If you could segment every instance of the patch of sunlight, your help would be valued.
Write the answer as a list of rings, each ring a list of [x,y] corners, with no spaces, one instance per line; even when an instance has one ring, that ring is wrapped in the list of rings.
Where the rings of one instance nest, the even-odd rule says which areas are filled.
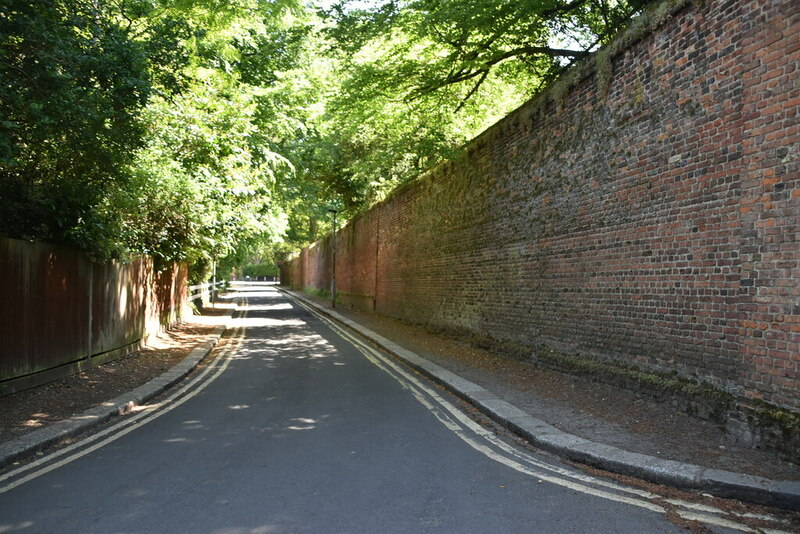
[[[292,335],[287,335],[280,338],[270,339],[264,340],[264,343],[268,345],[294,345],[298,343],[301,343],[313,346],[318,345],[323,345],[333,347],[326,340],[317,334],[301,335],[294,334]]]
[[[268,534],[281,531],[282,530],[278,526],[268,525],[264,525],[256,528],[236,527],[229,527],[215,530],[210,534]]]
[[[43,423],[42,423],[41,419],[32,419],[25,421],[22,425],[22,426],[27,427],[38,427],[42,426]]]
[[[246,328],[272,326],[302,326],[306,323],[298,319],[286,319],[256,318],[239,318],[237,319],[231,319],[230,324],[231,328],[242,327]]]
[[[93,415],[86,415],[82,416],[74,416],[70,418],[70,420],[77,421],[91,421],[95,420],[99,418],[99,416]],[[113,404],[111,403],[103,403],[104,406],[113,406]]]
[[[188,439],[186,438],[173,438],[165,440],[164,441],[164,442],[169,443],[177,443],[188,442]]]
[[[247,311],[268,311],[289,310],[293,309],[291,303],[279,303],[281,304],[259,305],[253,305],[247,306]]]
[[[150,349],[162,350],[172,348],[174,344],[171,339],[166,338],[159,334],[155,336],[150,336],[147,340],[146,346]]]
[[[125,289],[121,289],[119,297],[119,317],[125,317],[127,309],[128,291]]]
[[[248,405],[231,405],[227,407],[229,408],[227,409],[236,410],[242,410],[250,408],[250,406]]]
[[[15,525],[4,525],[0,524],[0,534],[31,528],[35,524],[31,521],[25,521]]]
[[[323,353],[319,352],[298,354],[294,356],[284,356],[294,359],[306,360],[305,359],[311,360],[315,360],[328,358],[336,355],[335,350],[331,350],[327,353]],[[311,347],[297,347],[304,349],[308,349]]]
[[[311,430],[316,428],[321,419],[325,419],[329,417],[328,415],[322,415],[319,419],[307,418],[299,417],[301,418],[293,418],[289,420],[290,424],[286,429],[297,431]]]
[[[290,430],[302,431],[303,430],[311,430],[315,428],[318,421],[314,419],[310,418],[294,418],[289,420],[292,424],[287,427]]]
[[[155,403],[157,404],[139,405],[135,405],[129,409],[129,413],[137,413],[146,410],[150,409],[154,409],[160,406],[162,404],[160,403]]]
[[[261,298],[265,297],[276,298],[276,299],[280,297],[274,289],[259,290],[254,290],[244,291],[238,290],[232,297],[239,298]]]
[[[187,318],[186,323],[188,324],[209,325],[216,326],[224,324],[228,319],[228,317],[224,315],[220,315],[216,316],[212,315],[195,315]],[[223,307],[222,305],[218,305],[219,308]]]

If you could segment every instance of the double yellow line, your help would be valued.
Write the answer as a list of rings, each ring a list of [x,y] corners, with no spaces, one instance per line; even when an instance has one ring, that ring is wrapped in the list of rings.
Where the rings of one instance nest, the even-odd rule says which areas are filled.
[[[233,330],[233,336],[223,349],[221,349],[210,365],[182,387],[158,403],[141,407],[134,415],[124,416],[124,419],[101,431],[86,437],[66,447],[57,450],[43,457],[0,476],[0,495],[91,453],[171,411],[180,406],[201,392],[219,377],[227,368],[231,360],[231,356],[240,348],[244,339],[244,328],[238,327]]]
[[[480,425],[464,412],[443,397],[433,388],[424,383],[408,369],[392,357],[382,352],[335,321],[299,299],[292,299],[297,303],[318,318],[340,337],[351,344],[371,362],[394,378],[405,388],[443,424],[471,447],[486,456],[521,473],[537,478],[537,482],[547,482],[579,492],[644,509],[664,515],[671,509],[684,519],[745,532],[780,534],[790,534],[780,529],[784,522],[774,516],[762,515],[756,518],[774,523],[775,528],[754,529],[740,522],[746,515],[724,510],[711,506],[663,496],[608,480],[569,470],[547,463],[524,451],[512,446],[499,438],[496,434]]]

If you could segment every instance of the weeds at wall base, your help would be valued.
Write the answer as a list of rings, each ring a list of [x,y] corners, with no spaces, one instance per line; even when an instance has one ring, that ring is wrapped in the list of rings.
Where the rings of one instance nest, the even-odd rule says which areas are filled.
[[[535,365],[623,388],[668,404],[689,415],[717,423],[739,443],[752,447],[774,450],[794,463],[800,462],[800,416],[765,402],[746,399],[738,399],[731,394],[707,383],[679,376],[675,373],[658,373],[610,361],[603,361],[589,357],[563,354],[541,346],[534,351],[529,359]]]
[[[303,290],[304,293],[312,297],[322,299],[330,299],[331,295],[330,291],[325,290],[321,289],[317,289],[312,287],[305,287]]]

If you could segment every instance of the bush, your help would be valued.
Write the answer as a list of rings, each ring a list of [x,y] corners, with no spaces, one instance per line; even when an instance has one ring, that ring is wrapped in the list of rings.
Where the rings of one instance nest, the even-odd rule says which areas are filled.
[[[243,275],[253,278],[262,277],[277,277],[280,272],[276,264],[255,264],[245,266],[243,270]]]

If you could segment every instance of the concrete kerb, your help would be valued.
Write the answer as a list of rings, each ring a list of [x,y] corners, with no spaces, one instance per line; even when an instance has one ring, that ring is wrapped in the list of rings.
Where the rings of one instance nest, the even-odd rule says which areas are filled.
[[[321,306],[297,292],[279,288],[284,293],[310,306],[354,331],[417,371],[443,386],[494,420],[523,437],[535,446],[564,458],[612,472],[682,489],[700,491],[723,498],[732,498],[763,505],[780,507],[792,510],[800,510],[800,481],[775,481],[755,476],[707,468],[697,465],[662,459],[621,449],[568,434],[506,402],[484,388],[450,372],[330,309]]]
[[[0,444],[0,468],[5,467],[20,459],[35,453],[61,440],[81,434],[107,421],[116,415],[122,415],[129,412],[137,406],[145,403],[184,379],[213,349],[227,328],[226,323],[216,327],[212,333],[213,339],[198,345],[182,361],[160,376],[133,390],[74,416]],[[227,311],[225,323],[232,317],[233,309]]]

